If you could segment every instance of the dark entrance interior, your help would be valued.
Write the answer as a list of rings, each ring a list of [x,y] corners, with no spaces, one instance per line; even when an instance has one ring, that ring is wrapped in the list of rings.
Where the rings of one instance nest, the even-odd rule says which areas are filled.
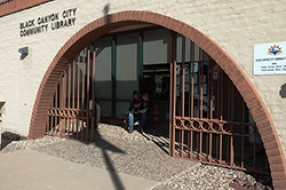
[[[158,65],[149,65],[143,66],[143,92],[145,92],[149,94],[150,100],[152,100],[152,109],[157,111],[158,117],[158,118],[153,117],[155,118],[153,120],[159,122],[168,126],[169,105],[170,91],[169,93],[170,85],[170,72],[169,65],[167,64],[162,64]]]

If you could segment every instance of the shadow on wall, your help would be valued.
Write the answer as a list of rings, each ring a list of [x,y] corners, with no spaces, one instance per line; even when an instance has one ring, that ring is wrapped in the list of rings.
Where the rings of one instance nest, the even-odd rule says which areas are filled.
[[[16,141],[23,140],[25,137],[19,135],[14,133],[8,132],[3,132],[1,135],[1,142],[0,147],[1,145],[0,150],[1,150],[11,143],[11,142]]]
[[[279,92],[279,96],[280,94],[281,98],[286,98],[286,83],[282,85],[280,91]]]
[[[103,10],[103,13],[105,17],[104,20],[106,24],[111,23],[111,17],[112,16],[108,15],[110,8],[110,4],[106,4],[106,5]]]

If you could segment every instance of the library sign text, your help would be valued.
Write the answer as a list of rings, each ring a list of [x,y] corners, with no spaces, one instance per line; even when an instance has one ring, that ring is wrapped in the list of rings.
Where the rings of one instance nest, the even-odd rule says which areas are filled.
[[[36,19],[32,19],[22,22],[19,24],[20,30],[20,37],[24,37],[40,33],[49,31],[50,30],[56,30],[67,27],[75,25],[77,8],[73,8],[71,9],[63,10],[62,12],[58,13],[53,13],[45,16],[39,17]]]

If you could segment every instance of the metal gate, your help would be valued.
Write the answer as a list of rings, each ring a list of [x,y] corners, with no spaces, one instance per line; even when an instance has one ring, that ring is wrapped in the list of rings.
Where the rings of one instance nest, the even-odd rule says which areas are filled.
[[[199,60],[192,60],[186,63],[184,60],[185,54],[185,38],[183,38],[182,47],[182,60],[178,64],[175,56],[179,54],[173,53],[172,62],[170,66],[171,74],[171,85],[170,110],[172,114],[170,124],[170,154],[175,157],[199,161],[203,163],[233,168],[262,173],[269,173],[268,160],[265,153],[259,132],[245,103],[237,90],[228,77],[210,57],[205,58],[205,53],[201,48],[199,51]],[[173,52],[176,52],[176,38],[174,34],[173,41]],[[194,57],[194,42],[191,45],[190,57]]]
[[[93,83],[95,75],[95,57],[94,44],[90,44],[86,49],[85,47],[76,58],[69,66],[63,74],[63,77],[58,81],[59,85],[55,90],[55,94],[52,98],[47,120],[46,134],[51,135],[68,137],[86,141],[92,141],[94,137],[94,129],[98,118],[96,117],[98,111],[96,101],[94,97],[94,87]]]

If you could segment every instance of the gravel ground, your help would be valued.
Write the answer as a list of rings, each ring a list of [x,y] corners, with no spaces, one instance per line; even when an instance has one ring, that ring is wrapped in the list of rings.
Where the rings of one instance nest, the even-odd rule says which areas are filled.
[[[171,189],[250,189],[271,189],[271,178],[268,176],[256,176],[244,173],[245,172],[215,166],[203,165],[197,162],[170,157],[168,154],[168,130],[159,128],[147,133],[141,134],[136,131],[130,134],[121,127],[104,124],[100,124],[95,135],[95,141],[91,143],[87,143],[79,141],[59,137],[47,136],[34,140],[27,140],[13,141],[0,151],[0,155],[19,150],[30,149],[50,155],[68,160],[76,163],[99,167],[111,171],[115,171],[156,181],[158,181],[158,185],[152,190]]]

